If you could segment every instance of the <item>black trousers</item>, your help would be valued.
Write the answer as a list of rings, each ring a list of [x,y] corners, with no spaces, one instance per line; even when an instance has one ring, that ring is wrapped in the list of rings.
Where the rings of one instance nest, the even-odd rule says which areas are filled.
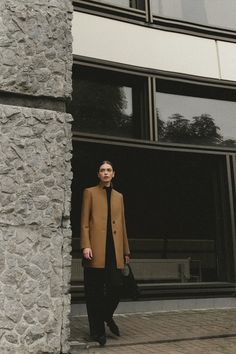
[[[84,280],[86,300],[86,304],[89,323],[90,331],[90,336],[102,336],[105,332],[105,326],[104,322],[112,319],[114,313],[118,305],[120,300],[121,288],[121,284],[119,275],[120,270],[115,270],[118,272],[113,272],[108,269],[92,268],[84,267]]]

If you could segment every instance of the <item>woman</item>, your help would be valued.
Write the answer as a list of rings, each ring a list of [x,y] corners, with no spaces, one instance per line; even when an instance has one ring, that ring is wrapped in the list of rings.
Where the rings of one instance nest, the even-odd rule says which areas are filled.
[[[81,224],[80,245],[83,253],[84,279],[87,311],[88,315],[91,337],[102,345],[106,344],[105,322],[113,334],[120,336],[119,329],[113,318],[113,314],[120,300],[120,292],[122,284],[122,276],[121,271],[124,267],[124,263],[128,263],[130,254],[127,236],[125,219],[123,198],[122,194],[113,189],[112,183],[115,173],[111,162],[107,161],[103,161],[99,166],[98,171],[99,185],[84,190],[81,217]]]

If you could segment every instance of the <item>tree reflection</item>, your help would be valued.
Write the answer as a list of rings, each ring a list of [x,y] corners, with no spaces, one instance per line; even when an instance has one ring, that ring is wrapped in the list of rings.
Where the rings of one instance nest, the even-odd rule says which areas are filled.
[[[169,117],[167,121],[161,120],[157,111],[159,134],[159,138],[161,141],[183,143],[190,144],[213,145],[219,145],[231,147],[236,147],[236,140],[232,139],[224,139],[224,138],[220,131],[220,127],[217,126],[213,117],[209,114],[205,113],[198,116],[194,116],[191,120],[186,118],[179,113],[175,113]]]
[[[107,83],[103,83],[81,80],[77,88],[78,101],[73,100],[70,108],[74,117],[73,128],[76,131],[92,132],[96,133],[127,136],[132,135],[132,125],[133,119],[132,114],[126,114],[126,111],[128,103],[125,93],[124,88]]]
[[[168,140],[173,141],[174,138],[175,140],[176,141],[182,141],[187,138],[187,139],[191,138],[191,125],[188,119],[184,118],[181,114],[177,113],[171,116],[167,122],[165,128],[165,138]]]
[[[236,148],[236,140],[231,139],[227,139],[223,141],[221,145],[225,146],[226,147],[232,147]]]

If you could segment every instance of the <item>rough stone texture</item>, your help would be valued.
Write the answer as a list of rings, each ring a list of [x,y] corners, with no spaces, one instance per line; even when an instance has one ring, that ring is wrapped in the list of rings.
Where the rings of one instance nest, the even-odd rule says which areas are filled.
[[[69,282],[70,278],[71,256],[70,206],[71,192],[70,188],[72,176],[70,164],[71,154],[71,116],[64,113],[35,109],[0,105],[0,353],[14,354],[67,353],[69,349],[68,343],[69,329],[68,317],[70,309]]]
[[[0,90],[37,95],[60,97],[69,97],[71,93],[72,44],[71,26],[72,10],[72,0],[0,0]]]
[[[70,161],[71,157],[71,115],[42,109],[19,108],[14,106],[0,105],[0,354],[56,354],[68,352],[70,298],[69,289],[71,258],[70,202],[71,196],[70,186],[72,177]],[[27,94],[28,101],[34,96],[58,97],[64,99],[70,97],[72,87],[71,83],[72,61],[72,37],[71,32],[72,0],[0,0],[0,92]]]

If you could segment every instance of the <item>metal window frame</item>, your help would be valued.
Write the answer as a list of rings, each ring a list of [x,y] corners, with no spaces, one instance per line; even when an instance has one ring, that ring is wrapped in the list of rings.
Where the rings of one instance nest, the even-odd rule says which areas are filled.
[[[125,86],[125,80],[129,81],[128,86],[133,84],[133,87],[139,87],[141,96],[143,99],[139,101],[140,107],[140,112],[135,117],[138,119],[135,121],[135,125],[138,125],[139,129],[138,128],[140,138],[126,138],[120,137],[121,140],[127,141],[132,140],[132,141],[137,139],[138,141],[144,139],[148,141],[151,139],[152,141],[152,133],[150,129],[150,109],[148,100],[150,96],[150,90],[148,76],[146,75],[140,76],[142,75],[132,75],[129,71],[115,70],[112,67],[111,69],[112,74],[120,75],[120,82],[121,80]],[[73,62],[81,67],[94,69],[103,71],[107,69],[106,67],[98,65],[94,63],[94,65],[89,65],[85,62],[81,63],[78,59]],[[96,136],[102,136],[106,137],[106,135],[98,133],[91,133],[83,132],[77,134]],[[116,134],[111,137],[115,139],[117,138]],[[135,83],[138,83],[139,86],[136,86]]]
[[[93,143],[101,145],[105,145],[121,147],[125,147],[144,150],[152,150],[169,152],[186,153],[209,156],[216,156],[224,159],[225,163],[226,176],[227,185],[226,189],[227,203],[227,214],[229,214],[229,220],[227,217],[227,232],[230,242],[232,241],[232,246],[233,250],[235,250],[236,248],[236,227],[235,223],[236,203],[236,197],[235,193],[236,183],[236,152],[235,154],[216,151],[210,151],[204,150],[202,151],[177,147],[170,147],[158,146],[154,144],[149,144],[145,141],[142,142],[138,141],[135,143],[129,144],[128,145],[124,138],[123,141],[119,138],[115,139],[103,136],[103,137],[94,134],[92,138],[91,134],[88,136],[85,134],[75,134],[73,137],[73,141],[76,142]],[[229,274],[229,278],[227,283],[232,286],[236,286],[236,255],[235,251],[232,252],[232,268]],[[220,283],[224,284],[226,281],[219,281],[217,287],[218,287]],[[210,281],[206,286],[213,286]],[[202,284],[198,284],[197,288],[201,287],[204,285]],[[233,280],[229,280],[231,278]],[[169,286],[167,283],[167,287]],[[187,284],[184,285],[188,286]]]
[[[148,103],[147,108],[149,112],[148,115],[150,134],[150,140],[133,139],[95,134],[73,132],[72,138],[74,142],[98,143],[104,145],[111,145],[127,147],[131,147],[137,149],[147,149],[152,150],[185,153],[215,155],[225,157],[226,165],[226,171],[228,187],[230,222],[229,226],[231,231],[233,248],[236,249],[236,225],[235,221],[236,213],[236,150],[223,147],[220,148],[208,146],[193,145],[170,143],[161,143],[156,141],[158,131],[155,125],[156,89],[156,80],[158,78],[195,84],[200,85],[209,85],[209,87],[218,87],[226,89],[236,90],[236,82],[221,81],[214,79],[198,78],[182,74],[170,73],[162,72],[158,70],[151,70],[115,63],[89,58],[75,56],[74,63],[79,65],[109,70],[131,75],[136,75],[146,77],[148,81]],[[232,287],[232,292],[235,291],[236,279],[236,255],[234,251],[233,256],[233,267],[234,281],[226,283]],[[221,282],[223,290],[225,282]],[[207,286],[214,286],[207,282]],[[196,292],[200,288],[196,287]],[[217,286],[218,289],[220,282]]]
[[[96,3],[96,0],[89,1],[87,0],[74,0],[73,3],[74,7],[74,11],[77,11],[92,14],[97,16],[109,18],[138,25],[144,26],[155,29],[180,33],[217,40],[222,40],[232,42],[236,42],[236,31],[219,27],[209,26],[165,17],[154,15],[152,11],[151,0],[145,0],[145,11],[131,8],[130,9],[109,4]]]
[[[230,80],[226,80],[206,77],[174,72],[136,66],[135,65],[125,64],[117,62],[113,62],[101,59],[93,58],[80,55],[73,55],[73,63],[83,66],[87,66],[120,72],[126,73],[131,75],[146,76],[154,76],[160,79],[166,79],[174,81],[190,83],[197,85],[207,85],[210,87],[216,87],[229,89],[236,90],[236,81]]]
[[[73,3],[74,11],[77,11],[92,14],[97,16],[106,17],[122,21],[129,22],[137,24],[145,24],[149,18],[146,10],[141,10],[133,8],[129,8],[103,3],[99,3],[94,0],[90,1],[86,0],[74,0]],[[144,0],[146,7],[146,0]]]
[[[93,140],[96,138],[100,141],[100,139],[118,142],[119,141],[128,145],[137,144],[137,142],[141,143],[145,146],[147,145],[159,147],[162,149],[178,149],[188,151],[207,151],[207,153],[236,153],[235,148],[213,146],[170,143],[160,142],[158,140],[158,129],[156,117],[156,80],[161,79],[165,79],[169,81],[188,83],[196,85],[201,85],[224,89],[236,90],[236,82],[232,82],[215,79],[202,78],[198,78],[184,74],[179,74],[168,72],[163,72],[159,70],[150,70],[133,66],[105,61],[93,58],[87,58],[79,56],[74,56],[74,64],[94,68],[142,77],[146,77],[148,84],[148,103],[147,107],[148,113],[148,120],[150,140],[119,138],[113,136],[109,138],[109,137],[100,134],[78,133],[73,132],[73,137],[78,138],[80,135],[83,140],[86,136],[88,140],[90,135]]]
[[[227,175],[228,185],[229,205],[230,209],[230,213],[231,229],[232,237],[233,249],[236,250],[236,197],[236,154],[227,154],[226,157]],[[234,252],[233,251],[234,263],[234,279],[236,283],[236,253]]]
[[[152,27],[157,29],[161,29],[161,30],[174,32],[192,35],[194,36],[207,38],[217,40],[222,40],[232,42],[236,42],[236,30],[230,30],[218,27],[203,25],[195,23],[187,22],[187,21],[168,18],[152,15],[153,20]]]

